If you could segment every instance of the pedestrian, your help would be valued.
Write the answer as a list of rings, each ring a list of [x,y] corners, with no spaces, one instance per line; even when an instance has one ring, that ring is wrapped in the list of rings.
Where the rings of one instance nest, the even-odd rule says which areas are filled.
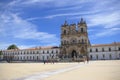
[[[46,63],[44,59],[43,63],[44,61],[44,65]]]
[[[89,57],[87,55],[87,63],[89,63]]]

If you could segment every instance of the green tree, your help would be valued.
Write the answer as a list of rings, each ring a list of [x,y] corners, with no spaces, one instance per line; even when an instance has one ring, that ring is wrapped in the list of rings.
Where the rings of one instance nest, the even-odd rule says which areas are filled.
[[[7,50],[14,49],[20,49],[14,44],[10,45],[7,49]]]

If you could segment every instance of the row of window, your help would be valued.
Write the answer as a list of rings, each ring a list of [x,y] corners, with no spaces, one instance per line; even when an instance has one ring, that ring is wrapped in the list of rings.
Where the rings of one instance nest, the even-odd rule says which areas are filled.
[[[87,41],[88,40],[82,39],[77,42],[76,40],[72,40],[72,43],[86,43]],[[60,42],[63,44],[70,44],[69,41],[63,40],[65,41]]]
[[[83,32],[85,32],[83,27],[82,29],[81,27],[80,31]],[[65,30],[64,29],[63,34],[67,34],[67,31]]]
[[[40,57],[38,56],[34,57],[36,56],[26,56],[22,57],[23,56],[19,57],[14,57],[14,60],[40,60]],[[57,56],[53,55],[51,56],[46,56],[47,60],[50,59],[52,59],[56,57]],[[46,59],[45,58],[45,56],[42,56],[42,60]]]
[[[97,60],[100,59],[101,57],[99,58],[98,54],[97,56],[96,54],[95,58],[93,58],[93,55],[90,55],[90,58],[91,60],[94,59],[96,58]],[[109,55],[109,59],[112,59],[113,57],[110,53]],[[102,55],[102,60],[103,59],[105,59],[105,54]],[[120,55],[119,53],[119,57],[120,59]]]
[[[12,55],[18,54],[16,55],[22,54],[20,55],[25,54],[37,54],[42,53],[38,51],[37,53],[33,52],[27,52],[21,53],[23,52],[18,52],[14,53],[16,52],[10,53],[12,52],[8,53],[6,52],[3,54],[7,55],[5,54],[14,54]],[[50,51],[52,52],[47,51],[48,54],[49,53],[53,53],[51,54],[56,53],[58,53],[57,49],[56,52]],[[46,53],[45,51],[42,52],[43,54]]]
[[[96,47],[95,52],[98,52],[98,49]],[[104,50],[106,49],[102,48],[102,52],[106,51]],[[108,51],[111,51],[111,48],[108,48]],[[91,52],[93,52],[91,48],[90,51]],[[118,49],[120,52],[120,47]]]
[[[29,54],[34,54],[34,53],[28,53],[26,54],[26,53],[5,53],[4,55],[29,55]],[[42,54],[55,54],[55,53],[42,53]],[[38,52],[37,54],[39,54]],[[57,54],[57,53],[56,54]]]

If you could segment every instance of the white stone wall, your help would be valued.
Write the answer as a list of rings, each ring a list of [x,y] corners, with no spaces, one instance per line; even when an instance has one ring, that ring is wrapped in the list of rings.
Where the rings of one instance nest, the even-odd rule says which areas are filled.
[[[0,60],[3,60],[3,55],[0,55]]]
[[[103,59],[107,60],[111,60],[120,59],[120,49],[119,51],[120,46],[98,46],[96,47],[90,47],[88,48],[89,56],[91,60],[105,60]],[[96,49],[98,49],[98,52],[96,52]],[[109,47],[111,50],[112,51],[109,51]],[[92,51],[90,51],[91,48]],[[102,50],[103,48],[104,50],[105,51]],[[97,56],[98,56],[98,57],[97,58]]]
[[[3,55],[2,57],[5,56],[14,56],[13,60],[20,61],[40,61],[53,59],[55,60],[57,59],[60,52],[60,49],[58,48],[52,48],[48,49],[42,49],[28,50],[30,49],[26,50],[8,50],[2,51]],[[102,45],[104,46],[92,46],[88,48],[89,58],[92,60],[105,60],[103,59],[107,60],[111,60],[120,59],[120,45],[115,45],[117,46],[113,45],[107,46]],[[98,49],[97,53],[96,50],[96,49]],[[104,51],[102,50],[103,48],[104,50]],[[91,49],[92,51],[89,50]],[[109,49],[110,47],[110,51]]]
[[[3,55],[6,56],[14,56],[13,60],[20,61],[41,61],[51,59],[56,59],[58,54],[59,54],[60,50],[59,52],[59,48],[54,48],[50,49],[46,49],[34,50],[9,50],[3,51]]]

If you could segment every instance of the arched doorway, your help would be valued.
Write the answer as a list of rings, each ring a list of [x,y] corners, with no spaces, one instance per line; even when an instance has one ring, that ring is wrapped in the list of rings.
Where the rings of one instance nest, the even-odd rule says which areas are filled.
[[[71,54],[71,58],[77,57],[77,53],[74,49]]]

